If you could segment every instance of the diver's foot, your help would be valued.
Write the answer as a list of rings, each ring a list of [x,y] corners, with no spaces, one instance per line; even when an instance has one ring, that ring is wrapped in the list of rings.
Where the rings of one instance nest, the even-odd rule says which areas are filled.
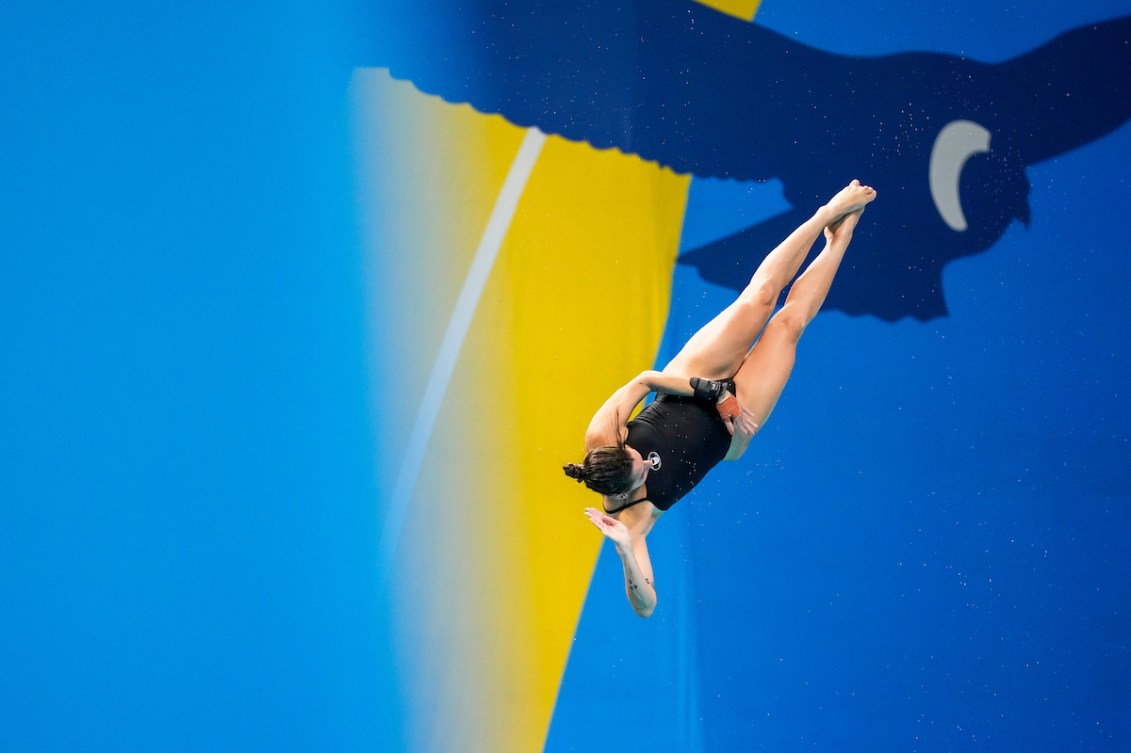
[[[861,185],[858,180],[853,180],[850,184],[840,191],[824,207],[832,217],[826,225],[831,228],[837,225],[849,215],[860,210],[876,198],[876,191],[869,186]]]
[[[852,233],[864,211],[863,207],[841,217],[825,228],[824,233],[827,244],[835,241],[840,240],[846,243],[851,239]]]

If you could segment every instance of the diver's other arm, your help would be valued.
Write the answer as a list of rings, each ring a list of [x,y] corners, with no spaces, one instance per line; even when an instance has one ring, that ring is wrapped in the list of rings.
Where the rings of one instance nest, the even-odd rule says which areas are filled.
[[[643,619],[652,615],[657,602],[657,596],[653,581],[651,564],[643,534],[633,533],[626,525],[615,518],[594,508],[586,508],[585,513],[593,524],[609,539],[614,543],[617,553],[621,560],[624,573],[626,596],[634,612]]]
[[[599,446],[614,445],[624,440],[626,424],[637,405],[651,392],[689,396],[694,392],[687,377],[675,376],[652,370],[643,372],[620,388],[602,405],[594,415],[586,433],[586,448],[591,449]]]

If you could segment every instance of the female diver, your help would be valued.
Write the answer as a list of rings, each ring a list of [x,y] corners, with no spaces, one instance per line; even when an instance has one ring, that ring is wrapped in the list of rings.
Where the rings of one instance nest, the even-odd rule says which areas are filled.
[[[626,594],[633,609],[641,618],[652,615],[657,599],[652,569],[645,540],[658,518],[702,479],[719,461],[738,459],[770,415],[792,370],[799,337],[823,304],[865,205],[877,197],[875,190],[854,180],[764,258],[739,298],[696,333],[662,372],[646,371],[616,391],[595,413],[585,436],[587,454],[583,463],[565,465],[565,473],[601,495],[603,510],[585,508],[589,519],[614,545],[623,565]],[[792,286],[781,309],[772,313],[780,294],[798,272],[815,241],[823,232],[827,245]],[[650,391],[659,394],[634,420],[625,421]]]

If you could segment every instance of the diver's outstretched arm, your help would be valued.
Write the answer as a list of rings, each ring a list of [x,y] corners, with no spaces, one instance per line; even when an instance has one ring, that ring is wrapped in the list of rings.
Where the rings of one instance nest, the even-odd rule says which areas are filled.
[[[634,612],[643,619],[652,615],[657,602],[657,596],[653,581],[653,573],[643,531],[634,530],[611,515],[593,508],[586,508],[585,513],[592,523],[608,538],[614,543],[624,571],[626,596]]]

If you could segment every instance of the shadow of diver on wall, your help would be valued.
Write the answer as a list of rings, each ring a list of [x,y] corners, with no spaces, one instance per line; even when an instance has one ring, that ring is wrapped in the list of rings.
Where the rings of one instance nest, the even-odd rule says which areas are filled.
[[[1013,60],[991,65],[948,54],[913,52],[866,58],[838,55],[801,45],[769,30],[685,0],[640,0],[617,4],[539,0],[517,3],[492,0],[455,7],[435,0],[392,6],[375,26],[362,64],[389,68],[391,74],[449,102],[467,102],[483,113],[500,113],[511,123],[643,157],[682,173],[747,181],[778,178],[791,205],[809,208],[844,178],[864,175],[886,195],[825,306],[892,321],[908,316],[923,320],[947,314],[940,273],[948,261],[988,250],[1014,220],[1030,221],[1026,168],[1100,138],[1131,119],[1131,16],[1076,28]],[[737,290],[744,287],[751,265],[799,221],[789,212],[681,256],[708,281]]]

